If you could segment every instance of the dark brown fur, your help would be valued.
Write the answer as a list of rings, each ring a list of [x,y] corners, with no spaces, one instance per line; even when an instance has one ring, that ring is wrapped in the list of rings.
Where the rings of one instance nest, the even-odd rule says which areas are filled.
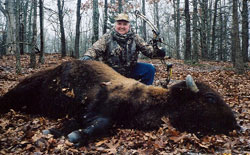
[[[62,117],[66,115],[77,119],[81,119],[87,115],[105,116],[111,120],[113,124],[119,124],[129,128],[146,129],[157,129],[161,124],[161,116],[169,116],[171,123],[178,129],[182,131],[186,130],[190,132],[219,133],[227,132],[237,128],[237,123],[231,110],[216,92],[207,86],[201,83],[196,83],[200,91],[196,94],[187,88],[185,82],[174,85],[170,90],[151,86],[147,86],[137,81],[122,76],[106,65],[102,63],[94,61],[82,61],[76,60],[74,61],[66,62],[56,68],[44,71],[25,79],[12,90],[7,93],[1,100],[1,112],[5,112],[12,108],[16,110],[20,110],[28,113],[39,114],[54,118]]]

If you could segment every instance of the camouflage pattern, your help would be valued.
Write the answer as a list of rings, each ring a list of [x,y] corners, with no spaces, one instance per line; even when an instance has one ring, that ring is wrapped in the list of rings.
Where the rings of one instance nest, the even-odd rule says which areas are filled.
[[[144,55],[150,58],[154,57],[153,47],[145,42],[140,36],[136,34],[131,30],[126,34],[125,35],[121,35],[117,33],[114,29],[109,32],[103,35],[98,41],[94,43],[92,47],[88,49],[84,55],[85,56],[89,56],[95,59],[96,60],[102,61],[110,66],[118,72],[123,75],[127,77],[129,77],[131,72],[135,66],[137,62],[139,53],[140,52]]]

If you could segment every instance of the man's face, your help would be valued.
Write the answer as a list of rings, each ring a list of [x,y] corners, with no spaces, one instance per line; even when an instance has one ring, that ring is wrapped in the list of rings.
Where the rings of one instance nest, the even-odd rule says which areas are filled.
[[[123,35],[127,33],[128,33],[130,27],[130,23],[126,21],[116,21],[115,29],[119,34]]]

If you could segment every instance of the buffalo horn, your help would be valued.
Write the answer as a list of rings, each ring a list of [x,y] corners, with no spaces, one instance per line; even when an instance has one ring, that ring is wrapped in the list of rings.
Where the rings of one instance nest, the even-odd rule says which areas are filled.
[[[186,78],[186,84],[187,86],[191,91],[196,93],[200,91],[199,90],[194,81],[191,75],[188,75]]]

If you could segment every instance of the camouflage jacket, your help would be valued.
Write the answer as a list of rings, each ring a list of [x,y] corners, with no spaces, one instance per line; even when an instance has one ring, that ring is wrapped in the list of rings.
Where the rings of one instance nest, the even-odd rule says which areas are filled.
[[[129,77],[130,74],[132,70],[135,66],[137,62],[139,53],[140,52],[144,55],[150,58],[154,56],[153,48],[152,46],[147,44],[141,37],[130,30],[130,31],[126,36],[122,35],[121,35],[114,30],[111,31],[103,35],[98,41],[94,43],[92,47],[88,49],[84,55],[85,56],[89,56],[95,59],[96,60],[102,61],[110,66],[118,72],[123,75]]]

